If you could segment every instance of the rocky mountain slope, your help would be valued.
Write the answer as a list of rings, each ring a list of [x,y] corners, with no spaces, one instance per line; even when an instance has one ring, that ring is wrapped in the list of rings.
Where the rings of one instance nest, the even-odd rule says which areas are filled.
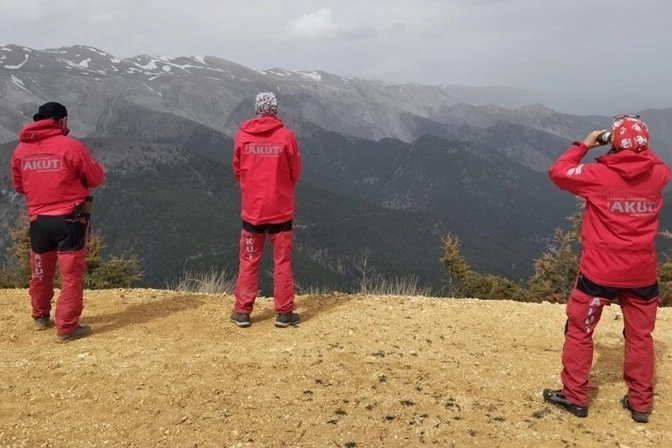
[[[277,68],[259,72],[219,58],[197,56],[174,58],[144,55],[123,60],[96,48],[78,46],[40,51],[16,45],[0,45],[0,141],[8,142],[0,147],[0,213],[9,222],[15,218],[22,202],[12,192],[5,173],[16,132],[44,101],[57,99],[68,105],[73,136],[84,138],[95,154],[103,156],[109,172],[108,184],[100,190],[96,217],[107,235],[108,249],[123,255],[139,250],[151,285],[159,285],[183,272],[185,260],[202,259],[202,266],[226,267],[235,264],[234,234],[237,227],[237,190],[230,173],[231,137],[240,122],[252,114],[254,94],[260,90],[275,90],[280,97],[282,118],[297,132],[304,160],[304,177],[300,187],[297,219],[308,239],[297,232],[300,268],[310,273],[309,279],[325,278],[330,283],[352,282],[352,260],[370,249],[388,275],[415,272],[435,285],[445,281],[438,258],[441,237],[451,230],[462,238],[464,253],[475,268],[520,279],[529,275],[533,259],[545,249],[550,234],[573,210],[573,198],[554,189],[544,173],[550,163],[573,139],[582,137],[590,129],[608,126],[609,117],[583,117],[561,114],[541,105],[529,105],[514,110],[492,105],[469,105],[462,102],[468,95],[483,95],[484,91],[466,90],[457,96],[454,86],[426,86],[357,79],[320,72],[295,72]],[[665,159],[672,159],[672,131],[668,125],[671,109],[644,111],[652,126],[653,144]],[[205,230],[183,241],[179,238],[192,226],[193,216],[199,216]]]
[[[240,103],[262,89],[277,91],[284,99],[284,109],[326,129],[363,138],[376,139],[391,137],[411,142],[415,136],[401,118],[402,114],[410,114],[443,124],[488,127],[500,120],[522,125],[570,139],[590,128],[608,123],[608,117],[584,117],[562,114],[537,104],[523,92],[512,92],[522,99],[512,107],[511,101],[501,100],[497,89],[390,83],[382,81],[351,78],[317,71],[299,72],[276,68],[264,71],[253,70],[223,59],[209,56],[195,56],[170,58],[145,54],[123,60],[102,50],[80,45],[58,49],[36,50],[17,45],[0,45],[0,96],[3,100],[3,113],[0,117],[0,142],[11,138],[22,115],[27,117],[32,105],[57,97],[78,111],[72,118],[73,129],[81,135],[88,135],[97,130],[96,120],[109,107],[108,101],[125,98],[147,109],[175,114],[231,135],[234,129],[229,118]]]

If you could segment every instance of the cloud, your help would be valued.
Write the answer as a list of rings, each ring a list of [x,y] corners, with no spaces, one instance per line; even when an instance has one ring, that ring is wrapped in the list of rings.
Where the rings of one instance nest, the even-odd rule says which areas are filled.
[[[297,38],[310,40],[327,39],[337,38],[347,40],[360,40],[374,37],[378,34],[376,30],[362,23],[357,23],[353,25],[341,25],[334,22],[334,12],[330,9],[324,8],[314,13],[306,14],[299,17],[290,22],[287,28],[291,35]]]
[[[306,39],[316,39],[332,37],[337,35],[339,28],[333,21],[333,11],[329,9],[324,8],[314,13],[303,15],[292,21],[288,26],[290,33],[296,37]]]
[[[94,23],[101,24],[111,24],[116,22],[121,18],[116,14],[112,13],[108,13],[96,13],[90,16],[90,21]]]
[[[377,31],[370,27],[363,25],[359,25],[350,28],[344,29],[340,32],[339,36],[346,40],[350,40],[350,41],[367,39],[375,37],[379,34]]]
[[[38,5],[33,2],[22,0],[4,0],[2,4],[3,14],[3,22],[5,19],[14,20],[34,19],[41,16],[41,11]]]
[[[395,22],[390,29],[391,32],[396,34],[397,33],[403,33],[407,31],[408,27],[405,23],[401,22]]]

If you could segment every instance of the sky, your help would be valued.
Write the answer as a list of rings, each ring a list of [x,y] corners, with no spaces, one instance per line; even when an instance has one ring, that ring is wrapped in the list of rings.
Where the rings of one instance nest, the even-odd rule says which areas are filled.
[[[320,70],[340,75],[399,82],[477,86],[510,86],[548,94],[578,97],[582,95],[631,93],[672,98],[672,0],[340,0],[237,0],[2,0],[0,19],[0,42],[42,49],[81,44],[95,47],[122,58],[145,54],[165,56],[216,56],[259,70],[279,67],[294,70]]]

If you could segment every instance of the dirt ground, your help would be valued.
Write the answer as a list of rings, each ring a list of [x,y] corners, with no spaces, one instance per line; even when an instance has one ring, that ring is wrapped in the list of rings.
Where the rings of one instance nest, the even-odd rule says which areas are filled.
[[[201,295],[138,289],[87,292],[82,322],[93,326],[92,336],[65,344],[55,344],[55,330],[33,331],[26,290],[0,290],[0,447],[8,447],[424,447],[672,447],[672,353],[672,309],[660,309],[656,334],[656,404],[648,426],[634,423],[618,402],[626,390],[621,378],[622,353],[621,320],[618,306],[607,307],[597,331],[590,416],[582,420],[541,402],[542,388],[558,386],[564,317],[563,305],[443,299],[330,295],[297,297],[297,308],[304,320],[297,328],[276,329],[271,299],[259,298],[250,329],[240,329],[227,321],[233,297],[224,295]]]

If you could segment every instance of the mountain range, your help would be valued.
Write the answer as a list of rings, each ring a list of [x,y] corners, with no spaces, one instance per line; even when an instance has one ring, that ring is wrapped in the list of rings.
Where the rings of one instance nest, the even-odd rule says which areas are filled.
[[[0,45],[0,164],[5,167],[18,130],[44,101],[60,101],[68,107],[72,134],[84,140],[94,155],[102,160],[109,174],[105,186],[97,191],[95,225],[99,227],[112,254],[136,253],[142,258],[148,286],[167,282],[192,269],[218,268],[235,270],[239,225],[237,187],[231,173],[232,137],[239,123],[253,114],[253,95],[266,89],[278,93],[281,118],[296,131],[304,162],[304,175],[297,192],[296,259],[297,283],[305,285],[326,284],[345,289],[355,281],[357,261],[366,253],[379,273],[399,276],[414,274],[438,289],[447,280],[439,262],[441,237],[452,231],[462,238],[464,253],[475,268],[519,279],[531,273],[532,260],[545,249],[552,231],[573,211],[574,198],[553,188],[544,172],[569,143],[594,129],[609,127],[610,117],[566,115],[539,104],[529,104],[513,109],[504,104],[482,104],[489,91],[448,86],[426,86],[349,78],[322,72],[298,72],[276,68],[259,72],[219,58],[198,56],[171,58],[143,55],[123,60],[101,50],[84,46],[37,50],[15,45]],[[652,145],[667,162],[672,161],[672,108],[639,111],[652,130]],[[0,176],[0,215],[15,217],[22,203],[9,189],[6,167]]]

